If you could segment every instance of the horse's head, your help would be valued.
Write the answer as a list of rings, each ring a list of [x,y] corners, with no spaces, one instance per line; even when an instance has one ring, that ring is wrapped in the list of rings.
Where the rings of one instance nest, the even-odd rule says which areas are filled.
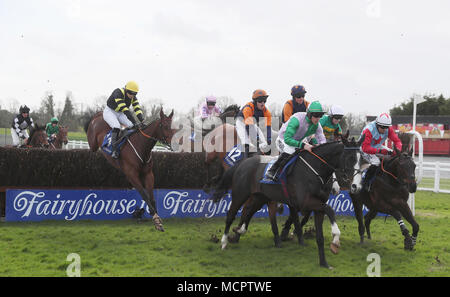
[[[344,144],[344,151],[341,157],[340,163],[339,170],[336,171],[336,175],[339,184],[341,188],[346,189],[350,189],[353,179],[358,168],[360,156],[360,147],[365,138],[364,134],[357,142],[353,136],[351,140],[348,140],[349,132],[348,130],[346,134],[341,136],[342,143]]]
[[[166,116],[163,111],[163,109],[161,106],[159,124],[160,128],[156,136],[156,138],[162,142],[166,145],[171,146],[171,141],[173,136],[176,131],[172,129],[171,124],[172,126],[172,120],[174,112],[173,109],[169,116]]]
[[[36,122],[35,126],[32,130],[29,137],[27,145],[34,147],[49,147],[48,138],[44,127],[40,127]]]
[[[413,148],[405,152],[400,152],[394,145],[394,149],[396,154],[389,162],[388,168],[394,175],[399,183],[407,187],[408,191],[412,193],[416,192],[417,188],[417,184],[415,176],[415,171],[416,165],[412,158]]]
[[[230,117],[234,119],[238,114],[240,110],[240,108],[238,105],[234,104],[229,106],[220,114],[219,118],[224,122],[227,120],[225,119]]]
[[[64,126],[60,126],[58,136],[57,134],[57,138],[62,142],[60,143],[64,143],[64,145],[67,145],[68,141],[68,127]]]

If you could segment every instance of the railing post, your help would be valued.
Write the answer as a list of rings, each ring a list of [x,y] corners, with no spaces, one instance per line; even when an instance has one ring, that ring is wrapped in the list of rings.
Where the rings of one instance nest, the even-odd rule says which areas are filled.
[[[437,162],[435,164],[435,173],[434,188],[434,192],[437,193],[439,192],[440,180],[440,164],[441,163]]]

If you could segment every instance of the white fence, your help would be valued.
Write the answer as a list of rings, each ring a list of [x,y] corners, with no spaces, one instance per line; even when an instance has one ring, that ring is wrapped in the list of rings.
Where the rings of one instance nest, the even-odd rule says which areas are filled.
[[[430,186],[422,177],[422,181],[419,185],[418,190],[428,191],[432,191],[436,193],[450,193],[450,189],[441,189],[441,181],[448,180],[450,181],[450,162],[423,162],[422,170],[427,173],[423,174],[424,179],[430,178],[434,185]],[[428,174],[428,172],[432,172],[432,174]]]

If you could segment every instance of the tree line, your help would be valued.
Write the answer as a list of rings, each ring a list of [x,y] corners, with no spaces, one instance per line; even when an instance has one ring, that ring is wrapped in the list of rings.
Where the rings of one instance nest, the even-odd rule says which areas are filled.
[[[107,97],[103,96],[95,99],[91,105],[83,107],[75,107],[74,105],[72,93],[68,91],[65,97],[63,108],[55,99],[53,93],[49,91],[43,97],[37,110],[32,109],[30,115],[33,120],[41,125],[48,123],[52,117],[57,117],[62,125],[69,126],[69,131],[82,131],[85,122],[89,120],[96,112],[103,110],[106,104]],[[450,115],[450,98],[445,98],[442,94],[438,96],[434,95],[423,95],[425,101],[417,106],[417,115]],[[365,116],[360,114],[348,113],[341,122],[343,130],[351,129],[351,135],[359,134],[365,124]],[[151,122],[159,117],[159,111],[164,105],[161,100],[156,99],[141,101],[141,107],[143,111],[147,122]],[[391,116],[400,115],[412,115],[414,97],[390,109]],[[7,110],[0,107],[0,127],[10,127],[14,117],[18,114],[18,107]],[[204,98],[200,98],[196,105],[186,112],[175,110],[175,120],[183,118],[188,118],[192,120],[194,114],[196,114],[198,106],[203,102]],[[282,109],[284,102],[275,102],[268,105],[273,117],[281,118]],[[217,105],[224,109],[228,106],[237,103],[230,97],[223,96],[218,98]]]

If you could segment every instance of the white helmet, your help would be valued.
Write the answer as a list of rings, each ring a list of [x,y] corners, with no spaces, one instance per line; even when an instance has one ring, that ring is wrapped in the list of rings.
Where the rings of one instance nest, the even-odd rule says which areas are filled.
[[[334,105],[330,108],[329,113],[329,115],[334,116],[334,115],[339,116],[344,116],[344,111],[342,107],[338,105]]]
[[[376,119],[376,124],[377,124],[381,126],[390,126],[392,125],[392,121],[390,116],[386,113],[381,113]]]

